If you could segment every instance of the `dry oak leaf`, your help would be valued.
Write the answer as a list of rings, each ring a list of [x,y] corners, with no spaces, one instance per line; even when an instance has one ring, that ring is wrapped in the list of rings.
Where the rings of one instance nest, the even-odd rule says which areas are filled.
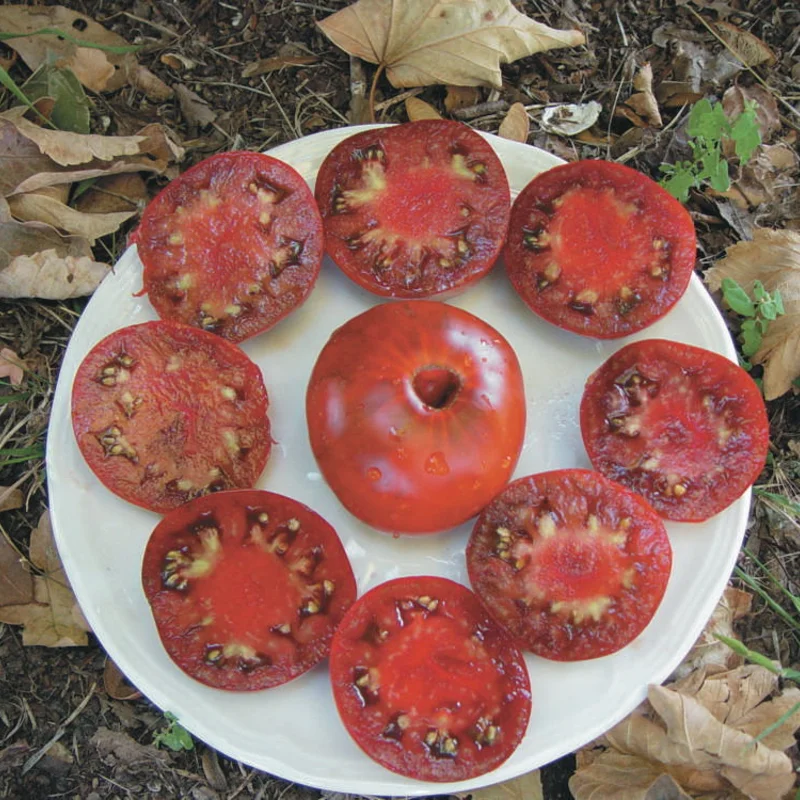
[[[317,23],[323,33],[347,53],[384,67],[389,80],[397,89],[435,84],[451,84],[467,86],[490,85],[501,89],[502,81],[500,65],[546,50],[583,44],[585,39],[581,32],[574,30],[557,30],[536,22],[517,11],[509,0],[474,0],[470,2],[454,2],[450,0],[360,0]]]
[[[213,123],[216,119],[216,113],[204,99],[183,84],[177,84],[175,88],[175,93],[179,102],[182,114],[187,123],[191,125],[195,125],[202,128]]]
[[[769,65],[775,63],[776,57],[772,50],[760,39],[750,32],[737,27],[725,21],[717,21],[715,26],[720,36],[743,63],[750,67],[765,63]]]
[[[438,111],[430,104],[416,97],[410,97],[405,100],[405,108],[409,121],[417,121],[427,119],[443,119]]]
[[[781,396],[792,388],[792,383],[800,374],[800,233],[788,230],[756,229],[752,242],[740,242],[727,249],[727,255],[705,273],[705,279],[711,291],[719,291],[723,278],[730,277],[749,291],[755,280],[760,280],[768,292],[780,291],[786,313],[771,322],[760,347],[753,357],[753,363],[764,365],[763,386],[765,398],[771,400]]]
[[[5,44],[16,51],[31,70],[35,70],[55,54],[57,58],[56,65],[72,70],[84,86],[93,91],[113,91],[122,87],[127,79],[127,68],[136,61],[132,53],[116,54],[94,48],[83,47],[53,35],[38,35],[7,40]],[[88,16],[61,6],[19,5],[11,6],[6,4],[0,12],[0,26],[5,33],[30,33],[45,28],[57,28],[79,40],[115,47],[126,47],[129,43]]]
[[[509,109],[499,127],[498,134],[502,137],[514,141],[526,143],[530,132],[530,119],[524,105],[519,102],[515,102]]]
[[[31,535],[30,546],[30,560],[42,572],[33,577],[34,597],[32,602],[19,605],[0,606],[0,621],[12,624],[23,625],[23,644],[27,646],[46,646],[50,647],[83,646],[88,642],[87,633],[90,629],[75,599],[57,552],[49,517],[49,512],[45,511]]]

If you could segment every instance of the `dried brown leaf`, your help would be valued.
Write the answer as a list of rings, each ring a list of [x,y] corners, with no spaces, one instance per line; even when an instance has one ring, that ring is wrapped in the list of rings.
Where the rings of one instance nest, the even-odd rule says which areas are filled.
[[[743,86],[736,84],[724,92],[722,99],[723,109],[729,119],[734,119],[745,110],[746,102],[756,103],[756,121],[763,142],[768,142],[775,133],[781,129],[780,111],[774,95],[759,85]],[[730,149],[726,151],[726,155],[733,155],[734,151],[733,144],[731,141]]]
[[[138,173],[123,173],[104,176],[98,179],[74,201],[73,205],[77,210],[87,213],[110,213],[142,210],[149,199],[146,183]]]
[[[514,141],[526,143],[530,132],[530,119],[526,110],[522,103],[517,102],[511,105],[499,127],[498,134],[502,137]]]
[[[405,108],[409,121],[416,121],[428,119],[443,119],[438,111],[430,104],[416,97],[410,97],[405,100]]]
[[[691,796],[685,793],[663,767],[638,757],[607,750],[601,753],[587,766],[579,767],[569,781],[569,788],[575,800],[690,800]]]
[[[139,64],[134,64],[129,69],[127,73],[128,81],[132,87],[142,92],[151,100],[155,102],[162,102],[171,98],[174,93],[173,89],[147,68]]]
[[[102,758],[113,755],[116,760],[125,765],[130,766],[138,764],[146,764],[154,762],[169,762],[169,754],[151,745],[143,745],[137,742],[125,732],[113,731],[100,726],[93,735],[90,741]]]
[[[72,208],[63,203],[43,195],[42,194],[18,194],[8,198],[9,207],[14,217],[19,220],[43,222],[67,233],[84,237],[92,244],[99,238],[114,232],[126,221],[137,213],[133,211],[101,214],[97,213],[85,213]]]
[[[85,86],[94,91],[114,91],[125,84],[125,66],[136,61],[132,54],[115,54],[93,48],[82,47],[53,35],[37,35],[7,40],[5,44],[15,50],[31,69],[35,70],[55,54],[57,60],[55,64],[72,70]],[[6,4],[2,12],[2,28],[5,33],[29,33],[45,28],[58,28],[81,40],[107,46],[120,47],[128,44],[122,37],[105,28],[90,17],[62,6],[12,5]]]
[[[22,507],[24,501],[22,491],[16,488],[0,486],[0,512],[9,510],[13,510]]]
[[[561,104],[546,108],[542,114],[541,127],[548,132],[566,136],[573,136],[587,130],[593,126],[597,120],[602,109],[601,104],[593,100],[582,104]]]
[[[754,800],[772,800],[783,797],[794,784],[794,774],[791,761],[785,754],[754,741],[753,737],[719,721],[695,699],[686,697],[665,687],[651,686],[648,692],[648,700],[666,726],[671,755],[680,756],[677,761],[669,760],[665,762],[698,766],[710,759],[719,766],[721,775]]]
[[[800,725],[800,689],[793,687],[785,689],[779,696],[762,703],[737,720],[734,726],[741,731],[755,737],[759,737],[786,714],[792,713],[782,724],[759,740],[772,749],[785,750],[796,744],[796,732]]]
[[[183,54],[176,52],[162,54],[159,58],[160,62],[174,70],[178,71],[183,70],[192,70],[197,66],[197,62]]]
[[[777,687],[777,676],[763,667],[751,664],[745,664],[731,670],[709,675],[693,697],[705,707],[721,722],[734,725],[772,693]]]
[[[663,123],[661,117],[657,100],[653,92],[653,73],[650,63],[645,63],[639,70],[633,80],[633,88],[637,91],[627,99],[626,104],[631,108],[652,127],[661,127]]]
[[[741,663],[741,657],[736,655],[731,649],[717,638],[717,634],[734,638],[733,622],[739,619],[749,612],[752,602],[752,594],[729,586],[725,591],[700,636],[676,671],[674,676],[681,678],[703,666],[712,664],[727,669]]]
[[[142,696],[140,692],[128,682],[125,676],[116,664],[111,658],[107,658],[105,663],[103,675],[103,682],[104,688],[107,694],[114,699],[122,701],[137,699]]]
[[[717,21],[715,26],[720,36],[736,54],[745,65],[752,67],[761,64],[773,64],[776,59],[775,55],[769,47],[760,39],[750,32],[737,27],[726,21]]]
[[[14,351],[8,348],[2,348],[0,351],[0,378],[8,378],[12,386],[19,386],[23,381],[25,364]],[[8,506],[4,506],[2,501],[0,501],[0,510],[5,510]],[[2,496],[3,487],[0,487],[0,496]]]
[[[446,87],[446,94],[444,100],[444,107],[448,114],[458,110],[476,105],[480,100],[481,96],[481,92],[479,88],[474,86],[458,86],[450,85]]]
[[[455,797],[464,799],[469,798],[473,800],[543,800],[543,789],[539,770],[535,770],[517,778],[481,789],[456,794]]]
[[[33,577],[34,598],[32,602],[19,605],[0,606],[0,620],[7,623],[23,625],[23,644],[27,646],[46,646],[50,647],[83,646],[87,644],[89,628],[73,594],[56,549],[48,512],[45,511],[31,535],[30,548],[30,560],[43,573]]]
[[[216,751],[207,747],[202,753],[201,760],[204,774],[209,785],[218,792],[225,792],[228,788],[227,780],[225,774],[220,765],[218,755]]]
[[[87,163],[95,159],[106,161],[122,156],[139,155],[144,138],[140,136],[126,137],[76,133],[43,128],[30,122],[22,116],[25,112],[24,108],[16,107],[0,115],[13,123],[21,134],[34,142],[42,153],[63,166],[70,166]]]
[[[216,114],[207,102],[198,95],[183,84],[177,84],[175,88],[175,93],[179,102],[183,116],[186,121],[189,125],[194,125],[202,128],[213,123],[216,119]]]
[[[503,86],[500,65],[546,50],[583,44],[585,40],[581,32],[574,30],[559,31],[534,21],[517,11],[508,0],[477,0],[467,3],[454,3],[447,0],[360,0],[317,23],[319,27],[339,48],[368,62],[383,65],[393,86],[400,88],[439,84]]]
[[[732,278],[748,290],[755,280],[760,280],[768,292],[780,291],[786,313],[771,323],[760,348],[753,358],[755,363],[764,365],[763,387],[766,400],[775,399],[791,389],[792,383],[800,374],[800,233],[788,230],[776,230],[756,229],[752,242],[740,242],[728,248],[726,256],[706,272],[705,277],[711,291],[718,291],[725,276]]]
[[[245,78],[253,77],[279,70],[288,67],[298,67],[311,65],[319,62],[319,57],[315,56],[301,55],[290,55],[282,56],[278,55],[272,57],[261,59],[246,65],[242,71],[242,77]]]
[[[111,268],[107,265],[96,261],[89,257],[61,256],[54,250],[44,250],[32,256],[18,256],[4,269],[0,272],[0,298],[26,298],[35,297],[44,299],[61,300],[92,294]]]
[[[5,536],[0,536],[0,607],[22,605],[32,602],[34,594],[33,585],[33,577],[25,565],[24,560]]]

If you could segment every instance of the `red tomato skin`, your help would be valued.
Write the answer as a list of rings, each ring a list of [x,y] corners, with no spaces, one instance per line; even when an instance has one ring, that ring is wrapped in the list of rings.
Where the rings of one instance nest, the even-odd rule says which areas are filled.
[[[130,241],[138,245],[138,253],[143,265],[143,290],[160,317],[207,329],[237,343],[271,328],[306,300],[318,279],[323,255],[322,221],[312,193],[303,178],[291,166],[268,155],[253,152],[235,151],[214,155],[198,163],[172,181],[148,204]]]
[[[612,355],[586,382],[580,408],[580,423],[584,445],[594,468],[644,496],[663,517],[675,521],[702,522],[728,507],[755,482],[765,463],[769,442],[769,424],[763,398],[754,381],[742,368],[721,355],[706,349],[662,339],[650,339],[631,343]],[[620,419],[626,428],[625,413],[638,407],[630,405],[623,383],[636,373],[644,380],[646,399],[634,436],[617,431]],[[667,466],[647,465],[648,458],[661,458]],[[680,479],[680,494],[675,492],[675,478]]]
[[[364,752],[388,770],[419,780],[441,782],[467,780],[495,769],[511,755],[525,735],[531,711],[530,681],[523,657],[508,635],[494,623],[471,590],[446,578],[417,576],[390,580],[370,590],[351,607],[337,629],[331,649],[330,670],[333,692],[339,715],[352,738]],[[355,686],[354,671],[361,667],[373,668],[385,682],[377,692]],[[458,741],[454,758],[437,753],[442,741],[426,746],[425,735],[445,731]],[[497,736],[489,745],[478,734],[481,716],[495,724]],[[414,600],[436,601],[435,611],[429,615]],[[400,734],[398,714],[407,715],[409,725]]]
[[[320,167],[314,192],[324,221],[326,252],[349,279],[368,291],[383,297],[407,299],[453,296],[488,274],[499,255],[507,232],[510,209],[510,189],[502,163],[486,140],[465,124],[447,120],[424,120],[357,133],[336,145]],[[338,209],[344,193],[351,189],[366,190],[369,200],[344,212]],[[364,183],[365,160],[376,177]],[[409,254],[408,244],[417,245],[422,255]],[[377,236],[384,228],[390,236],[386,241]],[[370,159],[369,153],[381,153],[381,159]],[[450,168],[456,158],[460,162],[457,171]],[[376,269],[377,261],[386,262]]]
[[[510,345],[498,332],[467,311],[433,301],[407,301],[378,305],[349,321],[334,332],[320,354],[311,375],[307,394],[306,409],[311,447],[324,478],[345,507],[366,524],[386,532],[416,534],[438,532],[460,524],[476,514],[506,483],[514,469],[523,443],[526,417],[523,380],[519,363]],[[432,409],[416,393],[413,380],[429,365],[435,379],[443,367],[458,376],[462,384],[446,407]]]
[[[650,622],[666,591],[672,563],[672,551],[663,522],[644,499],[592,470],[566,469],[526,476],[511,483],[484,509],[475,524],[466,551],[469,581],[489,612],[521,646],[539,656],[558,661],[589,660],[614,653],[634,640]],[[610,531],[612,536],[624,532],[624,543],[595,550],[594,538],[584,551],[547,551],[549,536],[541,533],[536,524],[536,512],[552,515],[557,531],[564,530],[582,536],[590,514],[594,516],[601,532]],[[503,558],[497,531],[506,529],[514,542],[518,536],[531,542],[517,553],[512,545],[509,558]],[[614,574],[602,572],[602,563],[619,565],[634,582],[628,588]],[[587,604],[584,619],[566,605],[575,602]],[[554,564],[558,566],[555,577],[547,571]],[[553,610],[553,603],[564,603],[563,609]],[[516,557],[526,562],[516,570]],[[591,617],[591,609],[600,614],[598,620]]]
[[[164,647],[177,666],[194,679],[209,686],[230,691],[253,691],[282,685],[307,671],[328,656],[335,628],[356,597],[356,582],[347,556],[335,530],[317,513],[292,498],[260,490],[233,490],[198,498],[171,512],[153,529],[145,549],[142,566],[142,584]],[[181,571],[172,572],[177,556],[194,553],[209,554],[213,567],[208,574],[188,579],[186,587],[180,587]],[[302,589],[322,585],[324,581],[334,582],[331,595],[316,591],[321,611],[306,614],[308,600]],[[237,653],[225,657],[225,645],[251,648],[260,658],[238,659]],[[216,528],[219,551],[210,546],[203,550],[200,531]],[[300,524],[292,539],[285,523],[291,519]],[[270,519],[261,526],[257,517],[265,512]],[[172,587],[167,583],[173,573],[180,579]],[[289,632],[280,632],[278,626],[290,624]],[[286,552],[278,552],[288,540]],[[215,551],[222,555],[214,562]],[[263,656],[271,655],[271,664]]]
[[[509,280],[523,301],[540,317],[568,331],[600,339],[618,338],[635,333],[664,316],[684,294],[692,275],[696,256],[696,236],[693,221],[683,205],[647,176],[624,165],[598,160],[583,160],[555,167],[537,175],[518,196],[513,205],[504,255]],[[538,237],[543,230],[549,238],[539,244],[525,244],[531,235]],[[560,274],[548,272],[556,263]]]
[[[205,484],[208,492],[226,488],[248,488],[255,484],[267,463],[272,443],[268,413],[269,400],[260,370],[240,348],[206,331],[164,320],[124,327],[110,334],[92,348],[78,368],[72,389],[72,423],[78,446],[92,472],[111,491],[131,503],[163,514],[192,498]],[[129,457],[111,452],[114,442],[102,440],[117,428],[132,449]],[[222,430],[234,433],[243,449],[234,456],[220,439]],[[235,392],[235,399],[225,399],[219,392],[225,386]],[[194,488],[180,489],[179,481],[190,479]],[[212,479],[208,470],[218,468],[221,474]],[[116,371],[116,376],[104,374],[108,370]]]

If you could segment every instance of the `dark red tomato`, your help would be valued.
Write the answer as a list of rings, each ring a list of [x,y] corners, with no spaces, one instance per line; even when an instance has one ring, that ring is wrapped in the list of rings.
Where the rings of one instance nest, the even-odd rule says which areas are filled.
[[[686,209],[653,180],[632,169],[616,163],[586,160],[555,167],[533,178],[514,202],[504,256],[510,281],[527,306],[545,319],[569,331],[598,338],[622,337],[648,326],[669,311],[685,292],[695,264],[696,237],[693,223]]]
[[[318,174],[315,193],[324,221],[326,251],[347,276],[361,286],[377,295],[400,298],[422,298],[465,288],[485,275],[496,261],[507,231],[510,208],[510,192],[503,166],[489,144],[478,133],[462,123],[443,120],[426,120],[354,134],[335,147],[323,162]]]
[[[145,548],[142,570],[143,587],[164,646],[172,660],[190,676],[207,685],[230,690],[258,690],[285,683],[310,669],[328,655],[334,630],[356,597],[356,584],[346,553],[334,529],[318,514],[295,500],[266,491],[228,491],[196,499],[169,513],[154,529]]]
[[[482,607],[477,597],[467,587],[439,577],[405,577],[386,582],[369,591],[352,606],[335,633],[329,663],[335,701],[344,725],[357,744],[373,759],[393,772],[424,781],[458,781],[481,775],[499,766],[515,750],[526,731],[531,706],[529,678],[522,654]]]
[[[475,515],[507,482],[516,464],[524,439],[525,403],[522,374],[516,356],[507,341],[495,330],[469,312],[434,301],[408,301],[378,305],[354,318],[334,332],[315,363],[307,393],[307,416],[311,446],[325,479],[344,506],[359,519],[378,529],[395,533],[430,533],[453,527]]]
[[[144,266],[144,290],[160,317],[198,326],[237,343],[271,327],[306,300],[318,277],[323,253],[322,222],[312,194],[302,177],[291,166],[267,155],[248,152],[230,152],[213,156],[192,167],[165,187],[145,209],[141,223],[132,238]]]
[[[268,397],[259,368],[236,346],[212,334],[191,327],[167,321],[154,321],[119,329],[98,343],[87,355],[76,373],[72,393],[72,422],[78,445],[91,470],[107,488],[131,503],[163,513],[199,495],[231,488],[253,486],[262,472],[271,448],[270,425],[267,415]]]
[[[494,618],[524,647],[545,658],[562,661],[591,659],[615,652],[634,640],[645,628],[657,610],[666,589],[672,562],[671,548],[663,522],[643,498],[593,471],[571,469],[537,474],[514,481],[483,511],[476,523],[466,551],[470,582]]]
[[[717,353],[673,341],[653,339],[631,343],[610,357],[587,381],[581,404],[580,419],[583,441],[592,464],[604,474],[643,495],[662,516],[677,521],[703,521],[732,504],[755,481],[764,466],[769,442],[768,420],[763,400],[755,383],[743,369]]]

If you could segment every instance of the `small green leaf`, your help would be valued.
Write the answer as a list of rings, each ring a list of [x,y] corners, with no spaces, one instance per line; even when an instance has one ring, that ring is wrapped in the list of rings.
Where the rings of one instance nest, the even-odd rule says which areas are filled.
[[[164,716],[168,724],[154,735],[153,742],[155,746],[164,746],[174,751],[186,750],[189,751],[194,749],[194,742],[191,736],[179,723],[176,717],[170,712],[165,712]]]
[[[745,317],[753,317],[755,314],[755,305],[745,291],[734,279],[726,277],[722,280],[721,287],[723,298],[730,308],[736,313]]]
[[[61,39],[66,40],[78,46],[100,50],[114,54],[122,54],[138,52],[144,45],[135,45],[115,46],[105,45],[86,40],[79,39],[60,29],[56,28],[43,28],[35,31],[23,33],[16,33],[0,32],[0,41],[5,41],[19,38],[36,36],[41,35],[54,35]]]
[[[775,305],[777,315],[780,316],[785,314],[785,311],[782,298],[780,291],[776,289],[772,295],[772,299]]]
[[[750,103],[746,108],[737,118],[731,128],[730,137],[735,143],[735,151],[742,164],[746,164],[760,145],[762,141],[760,132],[756,121],[755,104]]]
[[[687,133],[693,137],[718,143],[730,130],[730,125],[720,103],[712,105],[708,99],[704,98],[695,104],[691,111],[687,125]]]
[[[765,320],[772,321],[776,319],[778,315],[777,303],[771,298],[763,302],[759,306],[759,312]]]
[[[756,326],[756,320],[750,319],[744,322],[741,327],[742,349],[743,355],[748,358],[752,357],[759,349],[762,343],[763,338],[761,330]]]
[[[689,197],[689,192],[692,187],[696,185],[696,180],[693,173],[685,170],[679,170],[666,180],[661,182],[661,185],[674,197],[682,202],[686,202]]]
[[[753,293],[754,299],[758,302],[769,299],[769,296],[763,284],[760,280],[754,280],[753,287]]]

